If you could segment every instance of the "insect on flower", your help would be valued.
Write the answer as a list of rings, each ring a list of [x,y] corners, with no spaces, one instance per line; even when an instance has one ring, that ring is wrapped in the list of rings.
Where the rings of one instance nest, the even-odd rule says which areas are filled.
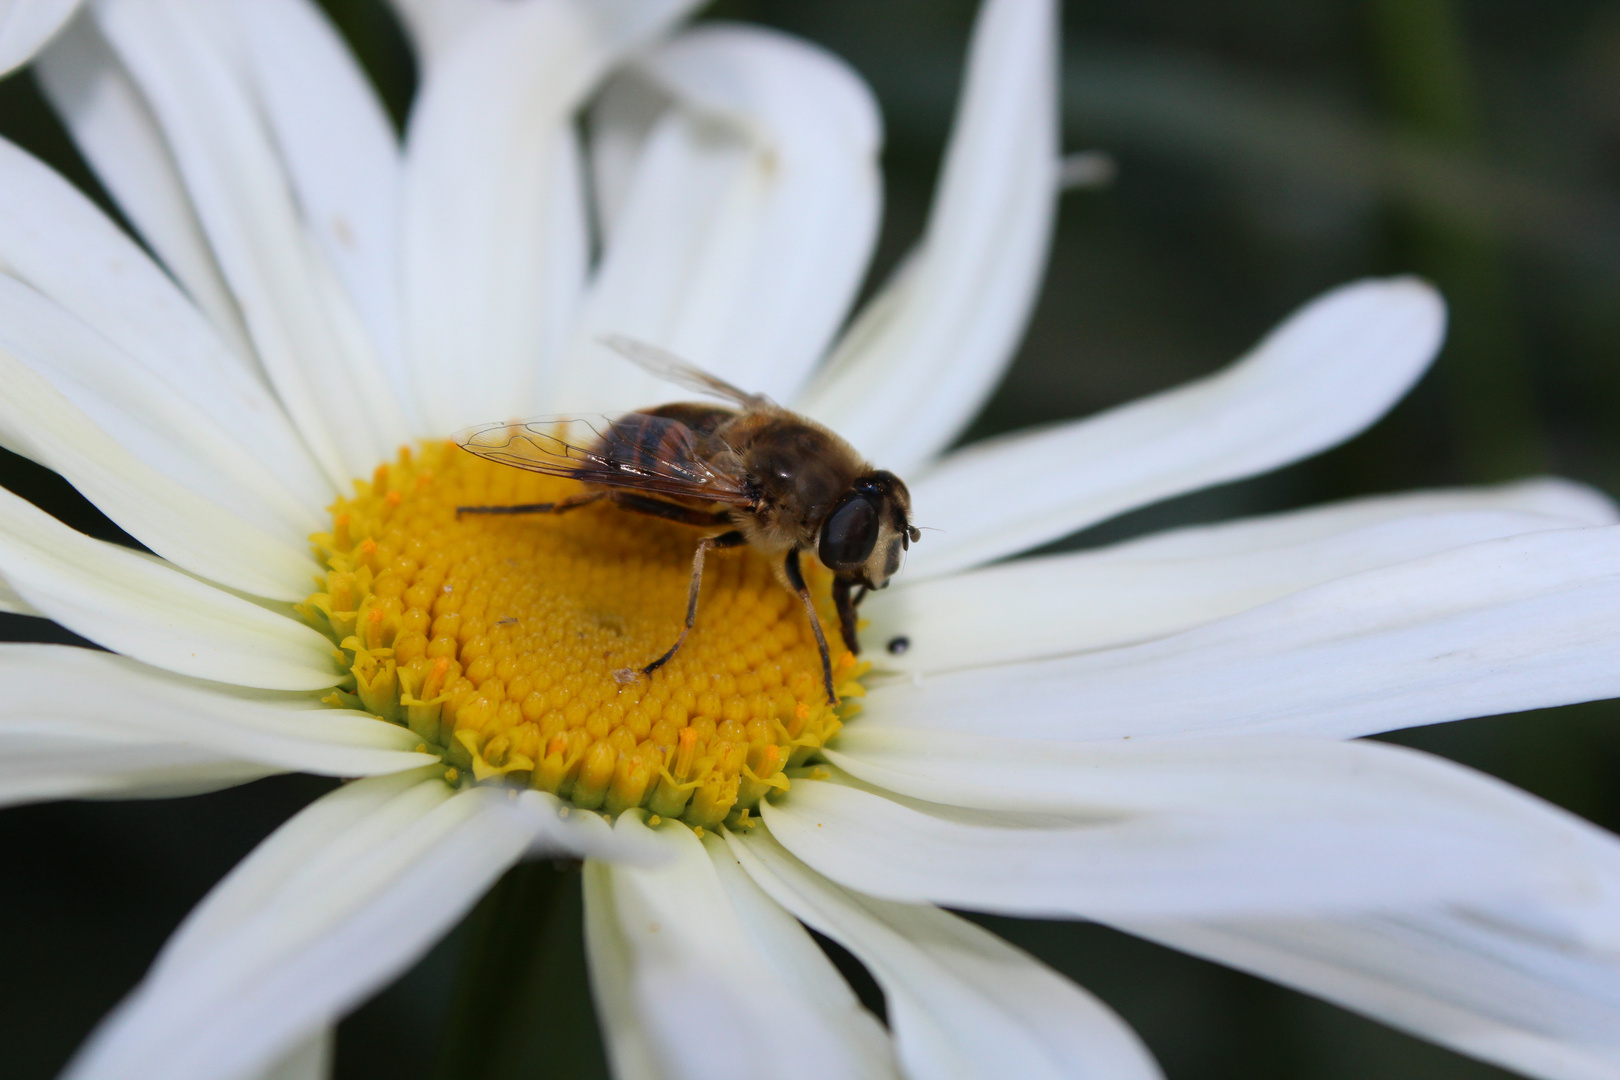
[[[695,550],[684,627],[671,648],[642,668],[614,672],[622,682],[654,672],[677,654],[695,622],[705,557],[709,550],[749,545],[780,559],[777,578],[803,603],[818,645],[827,697],[836,704],[829,648],[801,569],[800,553],[811,549],[834,575],[833,594],[844,645],[858,653],[855,610],[868,590],[882,589],[899,568],[903,552],[921,533],[910,522],[910,493],[894,474],[872,468],[847,442],[826,428],[759,395],[748,393],[655,347],[614,335],[603,343],[662,379],[728,401],[731,405],[678,402],[626,414],[618,418],[555,416],[483,425],[459,432],[454,439],[463,449],[494,462],[586,483],[591,490],[556,502],[458,507],[459,514],[559,514],[599,502],[694,527],[723,530],[701,538]]]

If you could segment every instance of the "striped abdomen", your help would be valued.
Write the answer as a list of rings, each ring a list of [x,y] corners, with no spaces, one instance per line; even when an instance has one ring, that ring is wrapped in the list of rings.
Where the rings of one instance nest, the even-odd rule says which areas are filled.
[[[643,412],[629,413],[614,421],[595,450],[609,470],[634,474],[667,476],[683,472],[699,483],[709,472],[702,464],[705,447],[701,445],[720,423],[736,415],[729,409],[697,404],[674,404]],[[598,468],[588,467],[579,471],[579,479],[590,481],[600,474]]]

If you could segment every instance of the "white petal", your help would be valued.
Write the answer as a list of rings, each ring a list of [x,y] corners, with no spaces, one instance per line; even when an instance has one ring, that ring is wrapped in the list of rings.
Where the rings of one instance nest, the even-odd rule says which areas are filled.
[[[0,727],[0,742],[7,756],[0,763],[0,806],[69,799],[173,798],[209,792],[246,783],[287,770],[192,744],[29,731],[15,733]]]
[[[0,76],[28,62],[34,55],[60,28],[78,7],[79,0],[0,0]]]
[[[328,1026],[297,1047],[267,1072],[262,1074],[257,1080],[326,1080],[330,1076],[335,1031]]]
[[[0,382],[7,390],[0,398],[0,444],[60,473],[112,520],[148,548],[187,571],[254,595],[289,601],[303,599],[317,567],[308,553],[256,528],[152,469],[110,438],[66,398],[4,348],[0,346]]]
[[[782,980],[840,1031],[848,1056],[858,1060],[856,1068],[869,1075],[894,1076],[896,1072],[895,1053],[884,1025],[862,1005],[847,981],[791,913],[763,889],[753,874],[744,870],[731,846],[719,834],[707,833],[702,841],[733,911],[752,938],[764,952],[773,974]]]
[[[1097,652],[886,683],[870,690],[861,724],[990,733],[1029,738],[1090,739],[1282,732],[1347,737],[1421,724],[1620,696],[1620,526],[1539,532],[1493,540],[1345,577],[1159,640]]]
[[[577,809],[546,793],[530,790],[521,792],[519,797],[528,812],[539,818],[545,824],[527,853],[532,856],[586,858],[641,867],[661,867],[673,858],[667,848],[644,830],[636,831],[615,829],[601,814]]]
[[[496,5],[466,28],[428,70],[409,124],[404,202],[404,289],[408,355],[419,412],[428,431],[445,432],[476,422],[537,411],[536,374],[554,359],[572,325],[588,254],[581,168],[571,115],[608,67],[626,53],[646,43],[692,5],[692,0],[624,0],[598,5],[568,2]]]
[[[1115,922],[1120,928],[1170,946],[1224,963],[1318,996],[1463,1053],[1530,1076],[1559,1080],[1608,1080],[1620,1074],[1620,963],[1614,951],[1596,949],[1571,935],[1547,932],[1544,911],[1535,920],[1516,918],[1514,912],[1455,908],[1328,919],[1206,923]]]
[[[1593,931],[1620,945],[1620,842],[1605,832],[1480,773],[1414,751],[1372,743],[1276,739],[1174,745],[1112,744],[1087,748],[957,739],[937,750],[919,734],[910,744],[916,761],[896,746],[876,764],[857,753],[835,757],[902,791],[930,791],[949,805],[837,783],[795,779],[790,795],[763,808],[764,819],[784,846],[816,869],[851,888],[887,898],[1017,914],[1117,918],[1215,918],[1335,914],[1404,905],[1505,899],[1585,905]]]
[[[4,580],[0,580],[0,610],[7,613],[38,617],[43,617],[40,612],[33,608]]]
[[[88,14],[76,17],[39,59],[35,69],[41,89],[63,121],[78,148],[129,221],[241,358],[253,355],[244,325],[192,208],[172,156],[146,102]]]
[[[931,906],[899,904],[849,892],[808,870],[765,831],[725,835],[741,864],[763,889],[800,919],[851,950],[882,984],[897,1050],[909,1080],[1101,1077],[1144,1080],[1162,1075],[1149,1053],[1126,1024],[1105,1005],[1026,954],[967,921]]]
[[[425,65],[433,65],[465,29],[492,9],[498,8],[503,0],[392,0],[392,6],[405,24],[421,62]]]
[[[144,369],[202,411],[227,420],[239,440],[254,451],[310,507],[329,502],[335,487],[319,470],[249,359],[232,351],[162,270],[92,203],[52,170],[0,139],[0,259],[8,273],[27,282],[108,338]]]
[[[858,286],[876,235],[882,189],[877,159],[881,136],[876,104],[856,74],[829,53],[786,35],[750,27],[709,24],[690,31],[642,60],[636,69],[674,102],[637,149],[633,172],[618,208],[555,399],[586,411],[621,411],[669,396],[669,386],[628,365],[597,340],[606,333],[619,333],[664,346],[749,389],[787,400],[825,351]]]
[[[846,986],[839,995],[835,970],[800,926],[762,895],[715,837],[714,859],[688,827],[671,820],[652,833],[673,859],[658,870],[641,870],[592,861],[585,868],[586,939],[595,996],[615,1074],[621,1080],[693,1080],[760,1075],[776,1078],[893,1077],[893,1062],[875,1019],[863,1011]],[[700,1001],[703,1015],[720,1018],[720,1031],[695,1029],[693,1006]],[[621,814],[616,830],[648,833],[638,814]],[[793,1046],[783,1044],[782,1032],[793,1032]]]
[[[870,595],[861,609],[872,625],[863,634],[877,644],[904,636],[908,647],[898,655],[878,654],[881,666],[905,672],[933,673],[1072,653],[1151,639],[1221,618],[1335,578],[1490,539],[1541,530],[1614,523],[1614,505],[1591,489],[1561,481],[1543,480],[1490,488],[1421,492],[1364,499],[1269,516],[1180,529],[1107,547],[1063,555],[1028,559],[909,584],[903,576],[894,588]]]
[[[139,85],[161,125],[214,252],[238,302],[260,358],[285,408],[319,461],[335,481],[367,474],[407,439],[407,428],[362,324],[301,219],[293,191],[259,111],[227,55],[229,43],[216,40],[198,0],[102,0],[95,8],[100,26]]]
[[[1140,553],[1166,557],[1238,554],[1271,543],[1310,542],[1355,528],[1418,516],[1489,511],[1538,516],[1567,523],[1568,527],[1608,525],[1620,520],[1620,511],[1611,497],[1587,485],[1558,477],[1538,477],[1498,485],[1414,490],[1345,500],[1274,514],[1164,531],[1132,542]]]
[[[586,117],[586,146],[592,186],[591,209],[599,244],[604,248],[612,246],[636,179],[637,166],[650,133],[672,106],[671,95],[633,67],[627,67],[607,81],[590,105]]]
[[[339,869],[369,857],[405,821],[419,815],[423,806],[442,805],[448,798],[460,804],[450,818],[469,816],[491,822],[502,846],[518,841],[518,853],[620,861],[656,866],[668,853],[644,836],[620,836],[596,813],[569,810],[556,798],[537,791],[518,791],[490,786],[466,788],[453,797],[439,779],[444,766],[434,766],[353,783],[315,803],[279,829],[199,904],[159,957],[157,967],[177,966],[206,956],[221,941],[237,933],[239,926],[267,914],[279,896],[323,888]],[[368,875],[362,874],[355,884],[363,887]]]
[[[541,825],[529,804],[502,790],[481,787],[453,796],[434,770],[355,781],[311,805],[270,837],[212,892],[183,924],[141,985],[102,1023],[63,1075],[74,1080],[160,1075],[169,1080],[236,1080],[261,1072],[421,955],[525,849]]]
[[[961,102],[924,239],[901,270],[847,331],[827,367],[796,406],[833,427],[880,465],[905,475],[941,451],[974,415],[1012,357],[1040,286],[1058,198],[1057,15],[1052,0],[985,0],[975,29]]]
[[[1432,288],[1414,279],[1357,282],[1329,293],[1296,312],[1245,357],[1215,375],[1093,417],[978,443],[950,455],[911,484],[916,522],[942,531],[928,534],[909,557],[907,576],[934,576],[1024,550],[1128,510],[1203,487],[1270,470],[1330,447],[1369,426],[1400,398],[1427,367],[1441,343],[1445,316],[1442,302]]]
[[[329,639],[290,616],[275,613],[132,550],[81,534],[8,491],[0,491],[0,574],[31,607],[78,634],[109,649],[176,673],[240,686],[279,690],[312,690],[333,686],[342,675]]]
[[[1308,806],[1308,813],[1374,822],[1426,815],[1444,825],[1466,811],[1466,827],[1506,839],[1518,834],[1528,845],[1534,836],[1555,847],[1571,826],[1577,841],[1604,834],[1506,784],[1437,757],[1381,742],[1268,735],[1191,741],[1120,740],[1074,742],[873,728],[858,723],[847,726],[825,751],[830,761],[868,787],[939,805],[1008,813],[1043,814],[1091,825],[1110,826],[1130,817],[1204,813],[1213,822],[1242,815],[1286,821]],[[1368,805],[1399,802],[1404,809],[1372,812]]]
[[[389,119],[365,75],[325,16],[307,0],[238,0],[233,7],[252,67],[253,83],[286,167],[288,178],[310,232],[325,259],[336,272],[371,337],[397,396],[405,393],[398,287],[400,201],[403,173],[400,150]]]
[[[316,510],[283,485],[273,468],[231,432],[231,417],[213,415],[200,409],[101,334],[29,286],[0,271],[0,345],[44,378],[109,436],[151,469],[290,545],[300,545],[322,525]]]
[[[223,786],[275,772],[299,771],[348,777],[391,773],[419,767],[425,759],[412,749],[420,740],[406,729],[362,713],[327,708],[304,696],[255,694],[174,677],[122,657],[73,647],[11,643],[0,648],[0,677],[8,688],[8,707],[0,723],[0,801],[7,804],[55,798],[157,796]]]

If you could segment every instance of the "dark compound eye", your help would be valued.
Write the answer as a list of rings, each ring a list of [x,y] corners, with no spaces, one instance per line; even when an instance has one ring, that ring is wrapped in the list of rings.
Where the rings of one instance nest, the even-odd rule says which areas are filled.
[[[887,651],[892,654],[899,655],[904,653],[910,648],[910,642],[908,637],[902,635],[892,638],[887,644]]]
[[[879,516],[877,508],[870,499],[859,493],[852,493],[836,506],[823,525],[818,551],[821,561],[830,568],[850,568],[864,563],[874,548],[879,532]]]

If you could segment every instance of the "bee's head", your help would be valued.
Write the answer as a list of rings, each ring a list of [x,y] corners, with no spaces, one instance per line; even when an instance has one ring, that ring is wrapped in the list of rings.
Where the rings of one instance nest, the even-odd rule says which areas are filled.
[[[910,501],[908,489],[899,478],[886,471],[875,471],[860,475],[823,521],[818,543],[818,554],[821,561],[841,578],[875,589],[883,588],[900,566],[902,553],[921,533],[909,523]]]

